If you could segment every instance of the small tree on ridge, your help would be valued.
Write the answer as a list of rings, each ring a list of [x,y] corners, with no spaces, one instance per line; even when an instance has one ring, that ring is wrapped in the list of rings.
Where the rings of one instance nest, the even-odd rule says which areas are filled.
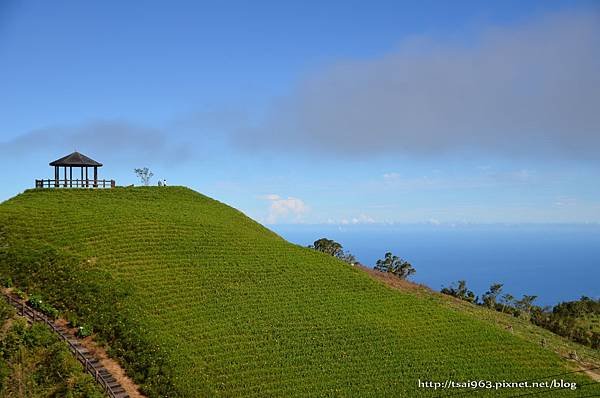
[[[330,255],[336,257],[343,252],[343,248],[341,244],[333,240],[325,238],[321,238],[313,243],[314,244],[309,247],[322,252]]]
[[[138,168],[134,169],[134,171],[136,175],[141,181],[144,186],[148,186],[150,182],[151,177],[152,178],[154,174],[150,171],[148,167],[143,167],[145,168]]]
[[[337,258],[347,263],[347,264],[354,265],[358,263],[358,262],[353,254],[344,251],[342,245],[336,241],[325,238],[321,238],[313,243],[313,244],[308,246],[309,248],[325,253],[329,255]]]
[[[390,252],[387,252],[384,259],[377,260],[376,264],[374,268],[376,270],[383,272],[391,273],[396,276],[402,279],[407,279],[411,275],[415,273],[416,271],[412,265],[408,262],[404,260],[399,257],[394,255]]]
[[[492,284],[487,292],[483,294],[482,299],[484,307],[485,306],[492,309],[495,309],[498,301],[498,297],[502,290],[503,284],[497,283]]]

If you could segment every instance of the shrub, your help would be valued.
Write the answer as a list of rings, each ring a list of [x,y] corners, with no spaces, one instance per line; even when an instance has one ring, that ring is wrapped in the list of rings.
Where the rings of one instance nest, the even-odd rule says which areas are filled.
[[[11,277],[9,276],[7,277],[3,277],[2,280],[2,286],[6,288],[10,288],[13,287],[13,282]]]
[[[48,303],[44,301],[40,295],[35,294],[31,295],[28,301],[29,306],[33,308],[38,310],[44,314],[52,318],[57,318],[59,314],[58,310]]]
[[[92,327],[88,325],[84,324],[80,326],[79,326],[77,330],[76,335],[81,338],[84,338],[89,336],[92,335],[93,331]]]
[[[65,314],[65,318],[68,323],[68,326],[73,328],[77,328],[82,325],[81,324],[79,319],[76,313],[69,311]]]
[[[3,300],[0,300],[0,323],[1,323],[10,318],[15,314],[15,309],[10,305]]]
[[[40,295],[39,295],[33,294],[35,295],[31,295],[27,303],[28,303],[28,305],[35,309],[39,309],[41,307],[42,303],[42,299]]]
[[[20,299],[21,299],[25,300],[27,297],[26,293],[21,290],[17,288],[13,291]]]
[[[391,252],[387,252],[384,259],[377,260],[376,264],[374,269],[382,272],[386,272],[391,273],[401,279],[406,279],[410,276],[416,272],[413,266],[408,262],[404,260],[397,256],[394,256]]]

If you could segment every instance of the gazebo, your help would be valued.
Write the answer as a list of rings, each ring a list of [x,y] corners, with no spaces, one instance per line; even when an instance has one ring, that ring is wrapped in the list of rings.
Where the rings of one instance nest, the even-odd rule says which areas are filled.
[[[74,152],[48,164],[54,168],[54,180],[36,180],[36,188],[66,187],[91,188],[112,188],[116,185],[114,180],[98,180],[98,168],[104,165],[78,152]],[[73,168],[80,168],[80,179],[73,179]],[[88,168],[93,168],[93,178],[91,181],[88,174]],[[64,178],[60,180],[60,168],[62,167],[64,171]],[[67,168],[69,172],[67,176]]]

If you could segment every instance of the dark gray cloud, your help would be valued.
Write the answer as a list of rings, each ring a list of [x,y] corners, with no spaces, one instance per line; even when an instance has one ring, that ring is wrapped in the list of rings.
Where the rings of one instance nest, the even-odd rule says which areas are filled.
[[[124,121],[114,120],[98,120],[75,126],[55,126],[33,130],[4,143],[0,143],[0,156],[21,158],[41,152],[46,153],[50,150],[56,151],[56,156],[61,156],[75,150],[98,157],[99,160],[106,159],[133,160],[149,160],[167,163],[178,163],[188,160],[191,154],[185,145],[173,141],[169,134],[160,129],[145,127]]]
[[[358,156],[384,152],[397,152],[434,155],[443,152],[482,150],[503,155],[522,154],[528,155],[595,156],[600,149],[600,14],[595,12],[543,16],[517,26],[490,28],[484,31],[470,44],[458,43],[424,37],[417,37],[404,41],[397,50],[381,58],[340,62],[315,73],[301,82],[288,96],[277,101],[259,127],[239,130],[236,139],[255,148],[261,145],[267,148],[313,150]]]

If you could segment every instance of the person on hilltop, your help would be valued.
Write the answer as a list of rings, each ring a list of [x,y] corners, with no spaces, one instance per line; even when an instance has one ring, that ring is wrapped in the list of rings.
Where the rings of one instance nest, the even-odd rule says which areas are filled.
[[[161,180],[158,180],[158,187],[162,187],[163,185]]]

